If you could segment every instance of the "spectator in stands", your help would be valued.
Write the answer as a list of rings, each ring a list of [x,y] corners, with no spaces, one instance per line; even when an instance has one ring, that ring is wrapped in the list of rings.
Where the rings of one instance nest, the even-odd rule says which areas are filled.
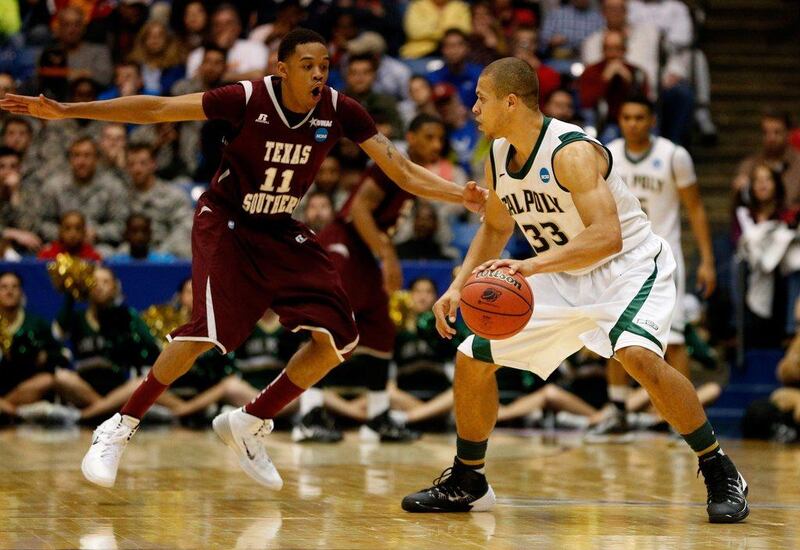
[[[451,151],[457,162],[470,177],[472,174],[473,156],[481,139],[480,133],[467,107],[461,102],[460,97],[455,87],[447,83],[440,83],[433,87],[433,100],[439,114],[447,127],[447,138]]]
[[[786,208],[785,189],[779,173],[775,172],[769,165],[762,163],[753,164],[751,171],[747,176],[748,185],[736,194],[734,202],[735,206],[735,211],[732,219],[734,244],[738,241],[746,227],[751,224],[757,224],[773,220],[783,221],[788,225],[792,224],[797,210]]]
[[[490,0],[491,12],[498,22],[506,39],[510,39],[518,25],[538,27],[538,18],[535,11],[535,8],[528,3],[515,2],[514,0]]]
[[[467,60],[480,66],[485,66],[499,58],[508,55],[509,50],[506,37],[500,24],[495,14],[492,10],[490,2],[486,0],[479,0],[473,4],[471,8],[473,29],[468,40],[468,52]]]
[[[0,236],[5,241],[24,251],[37,252],[43,243],[37,234],[39,222],[37,217],[39,197],[38,190],[34,186],[24,185],[22,176],[20,154],[15,150],[5,146],[0,146]],[[5,259],[17,259],[13,253],[14,248],[8,248]]]
[[[2,354],[0,358],[0,413],[13,416],[17,414],[17,408],[43,399],[53,389],[55,380],[54,375],[55,367],[66,366],[67,362],[61,346],[54,338],[49,325],[45,320],[25,310],[23,284],[19,275],[13,272],[5,271],[0,274],[0,341],[2,345]]]
[[[519,58],[525,61],[536,71],[539,83],[539,99],[547,97],[561,85],[561,77],[559,73],[542,62],[536,54],[537,45],[538,41],[537,36],[537,30],[531,26],[517,26],[513,33],[511,41],[511,54],[515,57]]]
[[[214,11],[211,17],[210,42],[227,52],[226,60],[227,66],[223,81],[236,81],[250,79],[256,79],[264,76],[269,53],[268,49],[264,44],[239,38],[243,29],[239,13],[232,4],[220,4]],[[186,74],[190,77],[194,76],[202,61],[204,48],[199,46],[190,53],[187,61]]]
[[[425,200],[417,199],[414,206],[413,223],[413,234],[411,238],[397,245],[396,249],[398,257],[402,259],[448,260],[453,258],[447,256],[435,238],[439,224],[435,208]]]
[[[182,47],[183,52],[189,52],[202,46],[206,36],[208,28],[208,13],[204,3],[200,1],[188,1],[183,6],[181,11],[179,2],[173,2],[173,8],[170,15],[170,27],[175,30]]]
[[[304,223],[316,233],[318,233],[333,220],[334,214],[333,203],[330,195],[322,190],[316,190],[309,194],[306,202],[307,204],[304,213]]]
[[[652,84],[651,89],[651,99],[655,101],[659,78],[659,48],[660,42],[659,29],[648,23],[631,23],[628,19],[627,0],[603,0],[602,7],[602,13],[605,20],[605,27],[598,30],[590,35],[583,43],[581,51],[581,58],[584,65],[590,66],[603,60],[603,39],[607,31],[614,31],[622,33],[626,41],[626,47],[625,60],[631,64],[642,68],[647,76],[647,81]]]
[[[377,74],[376,62],[373,56],[368,55],[349,56],[346,72],[346,94],[360,102],[369,113],[379,110],[387,114],[391,122],[394,137],[401,136],[403,132],[402,123],[398,113],[395,99],[391,96],[376,92],[374,86]]]
[[[157,95],[167,95],[175,83],[185,76],[185,60],[182,54],[179,42],[170,29],[163,22],[152,20],[146,23],[139,32],[136,38],[133,49],[128,57],[128,60],[139,64],[145,93]]]
[[[30,178],[38,168],[39,161],[33,146],[33,128],[30,121],[25,118],[17,116],[10,116],[6,118],[5,123],[2,129],[2,145],[11,149],[19,153],[21,161],[20,168],[24,182]]]
[[[541,48],[546,52],[552,66],[562,74],[569,74],[573,63],[580,60],[580,50],[582,42],[590,35],[604,26],[603,18],[599,11],[593,7],[591,0],[570,0],[567,4],[546,14],[541,30],[540,40]]]
[[[582,120],[576,117],[576,113],[572,94],[567,89],[559,88],[550,93],[545,99],[542,109],[543,114],[563,121],[568,122],[582,126]]]
[[[404,18],[404,27],[407,40],[400,50],[401,56],[407,59],[421,59],[434,54],[445,33],[449,29],[459,29],[468,35],[472,31],[470,7],[466,2],[459,0],[414,0],[407,9]],[[415,69],[422,70],[423,66]]]
[[[226,51],[216,46],[209,45],[203,48],[203,54],[201,63],[195,75],[178,81],[171,89],[171,95],[176,96],[191,93],[202,92],[224,85],[223,78],[226,68]]]
[[[191,230],[193,211],[189,197],[181,190],[156,177],[156,164],[152,147],[146,144],[131,144],[127,150],[127,173],[130,184],[129,188],[128,203],[132,213],[142,214],[151,220],[153,236],[152,244],[156,251],[167,253],[183,258],[191,258]]]
[[[62,215],[58,230],[58,238],[43,248],[38,254],[38,258],[46,260],[55,259],[58,254],[68,254],[77,258],[97,262],[102,261],[102,257],[87,241],[86,219],[80,211],[67,211]]]
[[[130,379],[131,370],[135,371],[144,366],[152,365],[159,351],[147,328],[133,309],[123,304],[120,284],[113,272],[107,267],[97,267],[94,272],[94,285],[89,293],[88,306],[84,309],[76,309],[74,299],[68,294],[54,324],[56,336],[69,339],[73,353],[75,370],[56,369],[56,389],[61,396],[80,408],[86,408],[112,393],[130,393],[122,386],[134,384]],[[83,413],[82,418],[96,416],[90,413]],[[116,406],[125,402],[123,397]]]
[[[438,288],[431,278],[421,277],[410,282],[409,287],[411,315],[405,325],[398,328],[393,359],[397,367],[396,379],[390,383],[390,395],[393,411],[399,422],[405,424],[414,424],[436,418],[451,412],[453,404],[452,381],[452,358],[458,343],[469,334],[462,322],[457,324],[458,334],[452,340],[442,340],[435,331],[435,319],[431,310],[438,296]]]
[[[596,121],[595,125],[599,130],[600,139],[605,143],[620,136],[617,122],[620,110],[625,98],[634,95],[647,95],[648,87],[645,73],[642,69],[628,63],[624,59],[626,48],[625,39],[622,33],[615,31],[608,31],[604,36],[603,48],[604,60],[586,68],[578,82],[580,101],[587,121]]]
[[[110,171],[114,176],[120,179],[124,178],[126,163],[127,133],[124,125],[119,123],[105,123],[102,128],[98,142],[99,153],[100,157],[98,161],[98,169]]]
[[[176,260],[175,256],[167,252],[160,252],[152,249],[152,223],[149,217],[141,213],[133,213],[128,218],[124,235],[124,241],[117,250],[115,254],[108,259],[110,264],[145,262],[158,263],[170,263]]]
[[[367,30],[354,39],[347,42],[347,51],[350,56],[372,55],[375,60],[377,68],[376,80],[374,86],[375,92],[392,96],[396,101],[400,101],[408,97],[408,90],[411,71],[407,65],[397,59],[386,54],[386,42],[380,34]]]
[[[119,198],[127,195],[123,183],[107,172],[101,174],[97,170],[97,146],[91,138],[83,137],[73,141],[69,148],[70,172],[55,174],[46,181],[41,190],[42,202],[41,206],[42,234],[45,239],[50,240],[57,238],[59,222],[64,213],[75,210],[82,212],[87,219],[87,242],[114,248],[121,242],[124,224],[129,212],[129,204]]]
[[[685,145],[692,121],[692,111],[703,135],[712,141],[716,136],[716,130],[708,108],[710,100],[710,79],[707,60],[703,52],[698,49],[692,49],[694,37],[692,17],[686,3],[680,0],[630,0],[628,6],[628,19],[631,24],[649,24],[661,31],[663,48],[667,57],[665,65],[660,76],[662,109],[661,135],[672,141]],[[655,88],[656,82],[651,81],[651,85]],[[690,83],[694,81],[694,89]]]
[[[426,77],[421,75],[413,75],[409,81],[408,90],[408,99],[404,100],[397,106],[403,121],[406,128],[413,118],[422,113],[437,115],[437,111],[432,98],[432,86]]]
[[[99,100],[105,100],[128,96],[155,93],[144,88],[144,83],[141,72],[141,67],[137,62],[129,61],[123,61],[115,65],[114,70],[114,85],[105,91],[100,93],[98,97]]]
[[[59,45],[66,54],[68,70],[67,76],[69,80],[84,76],[88,76],[103,86],[110,85],[112,76],[112,63],[109,48],[105,45],[86,42],[84,38],[86,30],[86,22],[84,14],[79,8],[68,6],[59,10],[56,16],[58,22],[55,33]]]
[[[302,23],[306,16],[305,10],[301,7],[298,0],[286,0],[277,6],[274,19],[270,22],[253,28],[248,35],[248,40],[260,43],[265,44],[270,51],[277,50],[283,37],[296,27]]]
[[[11,74],[15,79],[26,80],[34,76],[35,62],[32,49],[26,43],[26,36],[22,33],[16,32],[4,31],[0,28],[0,72]],[[8,8],[0,18],[0,25],[16,16],[19,22],[17,5],[8,2]]]
[[[471,106],[476,102],[477,98],[475,91],[482,67],[467,60],[468,50],[468,35],[460,29],[448,29],[445,33],[440,44],[440,49],[444,62],[444,66],[437,70],[428,74],[428,80],[434,85],[443,82],[451,84],[458,90],[462,103],[467,106]]]
[[[740,163],[733,181],[733,189],[739,193],[752,183],[749,176],[753,173],[753,168],[758,164],[765,164],[771,170],[779,175],[785,189],[785,197],[786,205],[792,207],[800,206],[800,153],[789,146],[788,133],[791,126],[791,120],[788,113],[770,109],[764,112],[761,118],[762,144],[760,151],[747,157]]]
[[[177,122],[163,122],[138,126],[129,134],[129,142],[134,143],[147,144],[152,148],[156,164],[156,175],[165,180],[190,180],[191,167],[196,166],[199,160],[197,148],[199,137],[197,127],[202,133],[203,121]],[[201,122],[196,125],[191,122]]]

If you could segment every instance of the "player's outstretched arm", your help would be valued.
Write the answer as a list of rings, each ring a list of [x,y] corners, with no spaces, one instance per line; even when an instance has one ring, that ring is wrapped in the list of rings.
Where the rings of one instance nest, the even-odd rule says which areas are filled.
[[[139,95],[100,101],[72,103],[58,102],[40,95],[37,97],[8,94],[0,101],[0,108],[18,115],[25,115],[52,120],[72,118],[80,118],[125,123],[143,124],[161,122],[171,122],[206,119],[202,104],[203,92],[179,96],[169,97]]]
[[[361,148],[377,163],[381,170],[406,191],[415,195],[429,199],[461,204],[474,212],[482,212],[486,203],[487,191],[477,186],[476,182],[469,182],[464,188],[440,177],[412,162],[398,151],[391,141],[379,133],[360,144]]]
[[[433,309],[436,319],[437,330],[442,337],[450,339],[457,333],[451,324],[455,323],[457,309],[460,299],[460,292],[474,268],[492,258],[499,258],[514,230],[514,221],[494,191],[490,191],[486,206],[483,222],[472,242],[466,255],[458,274],[454,279],[449,288],[436,303]],[[487,181],[491,181],[492,173],[488,165],[485,170]],[[447,319],[451,320],[449,325]]]
[[[563,246],[556,247],[545,254],[524,260],[498,260],[480,268],[508,266],[512,272],[518,272],[526,276],[542,272],[557,272],[578,270],[591,265],[620,251],[622,246],[621,228],[614,198],[603,176],[607,169],[607,162],[594,146],[585,141],[577,141],[566,146],[556,153],[553,163],[554,174],[559,184],[570,192],[585,229]]]

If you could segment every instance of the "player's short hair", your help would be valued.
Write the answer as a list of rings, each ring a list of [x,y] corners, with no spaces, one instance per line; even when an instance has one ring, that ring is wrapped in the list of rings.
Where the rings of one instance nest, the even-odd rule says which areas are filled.
[[[537,74],[528,63],[520,59],[512,57],[505,57],[490,63],[480,75],[491,78],[495,91],[496,97],[504,97],[511,94],[517,95],[530,109],[538,109],[539,85]]]
[[[624,99],[623,104],[630,103],[641,105],[647,108],[648,111],[651,115],[655,113],[655,103],[646,96],[642,94],[634,94],[628,96]]]
[[[144,142],[134,142],[129,144],[126,148],[127,153],[136,153],[144,151],[148,152],[151,158],[155,158],[155,148],[151,144]]]
[[[296,50],[297,46],[308,43],[319,43],[327,47],[325,39],[318,33],[309,29],[298,27],[291,31],[282,39],[278,48],[278,61],[285,62]]]
[[[419,131],[422,126],[426,124],[437,124],[444,127],[444,123],[442,119],[437,116],[427,113],[420,113],[412,119],[409,125],[408,130],[410,132],[415,132]]]
[[[362,53],[364,54],[351,55],[348,60],[348,66],[356,62],[365,62],[369,63],[373,71],[377,71],[378,67],[378,62],[374,55],[370,53]]]
[[[782,122],[788,130],[793,127],[793,122],[791,114],[787,111],[773,107],[766,107],[762,112],[761,119],[767,119],[778,120]]]
[[[33,134],[33,128],[30,122],[26,119],[22,117],[18,116],[9,116],[6,120],[3,126],[2,131],[2,135],[6,135],[5,134],[9,126],[13,124],[19,124],[24,125],[27,129],[29,133]]]
[[[21,154],[17,151],[9,147],[5,146],[0,146],[0,157],[13,156],[17,157],[18,160],[21,160]]]

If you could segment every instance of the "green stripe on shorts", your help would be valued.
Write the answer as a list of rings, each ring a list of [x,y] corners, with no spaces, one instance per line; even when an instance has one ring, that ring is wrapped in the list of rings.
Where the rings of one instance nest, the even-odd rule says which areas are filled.
[[[661,248],[654,259],[654,267],[653,271],[644,283],[636,295],[623,312],[617,322],[611,330],[609,335],[612,347],[616,352],[616,345],[619,338],[623,332],[628,332],[648,339],[655,343],[659,348],[663,350],[661,342],[654,336],[633,322],[633,320],[643,306],[651,291],[658,273],[657,260],[661,252]]]
[[[474,335],[472,346],[473,357],[478,360],[489,363],[494,363],[491,351],[490,341],[477,335]]]

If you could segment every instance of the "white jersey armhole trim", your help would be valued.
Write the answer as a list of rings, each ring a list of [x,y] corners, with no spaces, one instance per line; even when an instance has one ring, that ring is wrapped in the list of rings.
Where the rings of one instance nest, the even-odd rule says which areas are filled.
[[[337,110],[338,98],[339,94],[337,90],[333,88],[330,88],[333,107],[335,112]]]
[[[251,98],[253,91],[253,85],[251,81],[243,80],[238,82],[243,86],[246,95],[245,104],[247,105]]]

